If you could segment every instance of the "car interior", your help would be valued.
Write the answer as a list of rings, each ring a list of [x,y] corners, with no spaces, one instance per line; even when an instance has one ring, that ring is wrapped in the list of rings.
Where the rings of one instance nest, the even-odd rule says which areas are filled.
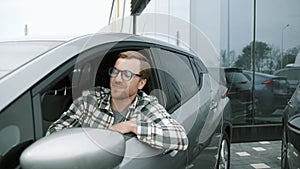
[[[84,60],[77,64],[56,82],[54,84],[50,84],[46,91],[41,94],[41,106],[43,121],[43,132],[45,135],[49,126],[60,117],[63,112],[67,111],[73,100],[80,96],[82,91],[99,85],[104,87],[109,88],[109,80],[108,69],[113,66],[115,62],[118,57],[118,53],[128,50],[129,48],[118,50],[113,50],[106,53],[102,60],[101,57],[95,57],[91,59]],[[156,96],[158,100],[168,111],[176,104],[174,100],[181,100],[180,92],[171,97],[177,98],[175,99],[169,99],[166,97],[166,93],[169,93],[168,89],[158,82],[157,78],[158,74],[166,79],[167,83],[172,86],[173,90],[179,91],[179,86],[171,75],[164,71],[153,68],[151,70],[151,76],[142,90],[146,93]],[[142,52],[149,58],[150,62],[153,62],[149,56],[149,51],[135,48],[130,50],[138,50]]]

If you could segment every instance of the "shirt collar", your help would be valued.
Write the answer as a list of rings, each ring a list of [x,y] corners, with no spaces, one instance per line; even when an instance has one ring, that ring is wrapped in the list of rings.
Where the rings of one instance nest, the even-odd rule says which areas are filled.
[[[110,89],[106,88],[103,91],[103,95],[104,95],[102,99],[101,100],[101,96],[100,92],[98,96],[100,109],[102,109],[107,110],[111,115],[112,113],[112,111],[110,103],[111,96],[110,91]],[[137,106],[139,101],[142,97],[144,94],[144,92],[140,90],[139,90],[133,102],[129,107],[128,109],[131,113]]]

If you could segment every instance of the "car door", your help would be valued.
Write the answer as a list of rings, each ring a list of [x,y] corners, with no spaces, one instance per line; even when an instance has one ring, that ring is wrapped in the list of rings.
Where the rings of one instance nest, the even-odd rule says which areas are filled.
[[[189,143],[188,154],[188,167],[196,167],[205,166],[205,168],[213,168],[216,164],[216,156],[218,152],[217,148],[212,149],[208,147],[218,147],[219,141],[219,135],[221,131],[221,121],[222,113],[218,112],[214,114],[212,111],[216,105],[212,101],[212,94],[211,81],[207,75],[207,71],[201,70],[200,65],[195,66],[195,60],[202,62],[201,61],[192,57],[191,55],[175,49],[167,48],[162,48],[158,49],[155,49],[155,61],[159,72],[158,74],[162,80],[162,87],[166,95],[166,108],[171,115],[184,126],[188,134]],[[211,117],[216,116],[217,118]]]
[[[33,104],[35,117],[35,129],[37,138],[40,138],[44,136],[50,124],[56,120],[63,112],[67,110],[73,100],[80,96],[81,92],[85,89],[88,89],[97,85],[108,87],[109,81],[108,68],[112,67],[119,53],[126,50],[143,50],[151,56],[150,49],[151,45],[139,42],[121,42],[114,46],[108,45],[100,45],[91,49],[88,49],[80,53],[75,55],[67,62],[62,64],[54,70],[36,85],[32,91]],[[150,146],[140,142],[134,137],[130,137],[126,142],[126,153],[122,164],[120,164],[120,168],[132,168],[132,166],[144,166],[150,168],[157,166],[157,162],[166,162],[160,167],[163,168],[177,166],[181,168],[186,165],[186,152],[175,153],[171,152],[166,152],[152,148]],[[144,90],[147,94],[155,93],[160,86],[160,82],[154,70],[154,75],[149,80],[148,84]],[[173,156],[177,156],[174,160]],[[169,160],[173,161],[171,164]]]
[[[26,91],[26,92],[22,94],[12,103],[7,107],[0,112],[0,168],[10,169],[15,168],[19,165],[19,158],[23,150],[31,144],[35,138],[33,118],[33,111],[32,106],[31,95],[30,91]]]
[[[283,140],[282,145],[285,146],[281,148],[285,151],[281,153],[286,156],[282,156],[282,164],[287,163],[288,163],[289,168],[299,168],[300,164],[299,158],[300,146],[300,141],[299,143],[300,137],[300,103],[299,105],[300,97],[299,99],[300,93],[300,88],[299,84],[287,105],[287,106],[284,113],[284,125]]]

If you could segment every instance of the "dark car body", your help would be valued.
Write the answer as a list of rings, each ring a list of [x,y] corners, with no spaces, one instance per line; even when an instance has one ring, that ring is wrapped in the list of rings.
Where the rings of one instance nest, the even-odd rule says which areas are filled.
[[[0,168],[15,168],[19,166],[19,157],[23,169],[35,167],[40,168],[114,168],[118,169],[133,168],[151,169],[156,168],[229,168],[231,133],[231,123],[230,119],[231,111],[229,98],[223,95],[225,87],[212,78],[206,67],[198,56],[193,53],[163,42],[141,36],[128,34],[94,34],[76,38],[47,51],[6,74],[0,78],[0,131]],[[148,94],[155,95],[168,112],[185,128],[189,141],[188,151],[164,151],[153,148],[139,141],[134,136],[129,138],[112,131],[88,128],[67,129],[44,138],[48,126],[54,121],[67,109],[74,99],[78,98],[84,90],[100,85],[109,88],[108,68],[112,67],[119,53],[127,50],[136,50],[145,52],[151,61],[152,69],[152,75],[143,90]]]
[[[284,111],[283,116],[283,131],[282,142],[281,159],[281,163],[282,169],[293,169],[300,168],[300,86],[298,85],[293,94]]]
[[[251,94],[252,96],[251,87],[251,83],[250,81],[240,68],[224,68],[224,69],[228,91],[228,96],[230,99],[232,110],[232,116],[233,124],[243,123],[247,123],[250,119],[254,109],[255,111],[255,105],[252,105],[256,102],[251,100]]]
[[[267,116],[271,114],[277,109],[282,109],[286,106],[287,102],[290,97],[289,92],[289,87],[288,82],[286,77],[282,77],[268,74],[259,72],[255,72],[255,80],[254,95],[257,100],[257,109],[256,109],[258,114],[263,116]],[[243,70],[243,72],[250,80],[252,85],[253,74],[253,71],[249,71]]]

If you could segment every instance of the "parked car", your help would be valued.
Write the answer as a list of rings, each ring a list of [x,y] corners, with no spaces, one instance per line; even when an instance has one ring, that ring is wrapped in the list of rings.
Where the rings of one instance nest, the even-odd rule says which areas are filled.
[[[36,54],[24,63],[11,69],[0,77],[0,168],[15,168],[20,165],[22,169],[35,168],[51,169],[56,168],[116,168],[120,169],[131,168],[200,168],[198,167],[225,169],[230,167],[231,124],[230,120],[231,110],[229,98],[223,95],[222,91],[224,87],[214,80],[201,60],[196,54],[166,43],[137,35],[112,33],[87,35],[73,39],[44,52],[40,55]],[[82,91],[98,85],[109,87],[108,69],[112,66],[117,58],[117,54],[126,50],[142,50],[151,61],[152,75],[144,89],[146,93],[155,95],[171,116],[181,123],[187,132],[189,142],[188,151],[164,151],[157,149],[138,141],[135,136],[124,136],[114,131],[91,128],[80,128],[66,129],[46,137],[44,136],[48,126],[60,116],[69,106],[75,98],[79,97]],[[23,43],[14,42],[19,46]]]
[[[281,159],[281,163],[282,169],[293,169],[300,168],[300,114],[300,84],[296,89],[284,111],[283,116],[283,131],[282,140]]]
[[[286,77],[282,77],[268,74],[259,72],[255,72],[255,79],[254,96],[257,100],[257,113],[256,114],[264,116],[270,116],[277,109],[283,109],[287,104],[288,99],[290,98],[289,91],[289,86]],[[248,78],[251,82],[252,85],[253,72],[251,71],[243,70],[243,72]]]
[[[230,99],[232,110],[232,114],[233,124],[245,123],[249,123],[249,122],[252,118],[253,111],[256,109],[255,100],[254,101],[252,100],[251,83],[250,81],[240,68],[224,68],[226,79],[227,86],[228,90],[228,96]]]
[[[300,81],[300,67],[288,67],[290,68],[285,68],[275,71],[273,74],[277,76],[283,76],[287,77],[287,78],[289,85],[291,95],[293,92],[294,94],[294,92],[298,85]]]

